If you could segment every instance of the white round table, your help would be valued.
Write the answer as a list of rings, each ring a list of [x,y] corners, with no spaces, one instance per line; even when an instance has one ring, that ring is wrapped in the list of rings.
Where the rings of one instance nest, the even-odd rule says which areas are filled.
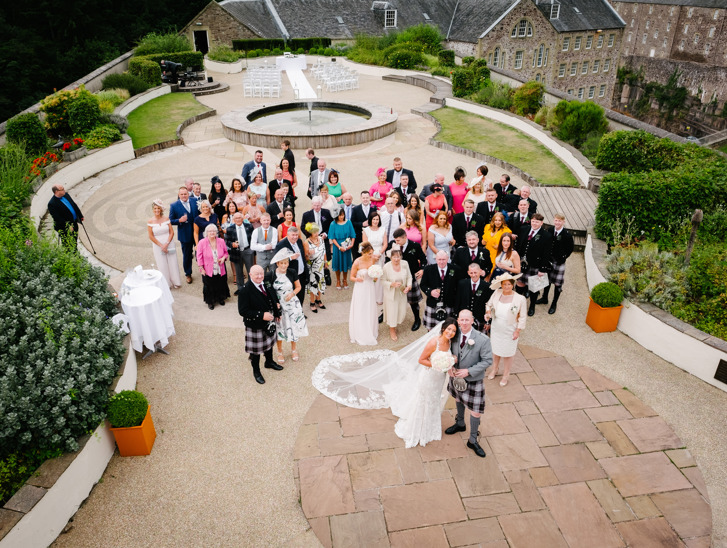
[[[172,317],[170,312],[171,308],[163,302],[162,290],[158,287],[146,286],[133,289],[121,298],[122,307],[129,320],[132,346],[137,352],[142,352],[143,347],[148,348],[151,353],[167,345],[169,337],[175,334]]]
[[[168,285],[160,270],[151,269],[147,269],[142,271],[140,276],[133,272],[129,273],[124,280],[121,287],[121,292],[129,291],[141,287],[158,287],[162,293],[162,301],[169,309],[169,313],[173,316],[172,304],[174,299]]]

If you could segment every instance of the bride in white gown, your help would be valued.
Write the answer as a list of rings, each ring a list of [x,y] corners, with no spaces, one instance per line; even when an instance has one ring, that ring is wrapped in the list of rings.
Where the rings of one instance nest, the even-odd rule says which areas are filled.
[[[441,414],[447,399],[447,372],[432,368],[432,360],[437,361],[448,359],[450,364],[454,364],[454,357],[450,352],[450,340],[458,334],[456,320],[449,318],[441,324],[440,330],[436,328],[398,352],[380,350],[327,358],[321,361],[314,371],[312,377],[313,385],[326,396],[349,407],[365,409],[391,408],[393,414],[399,417],[395,430],[396,434],[404,440],[407,448],[442,439]]]

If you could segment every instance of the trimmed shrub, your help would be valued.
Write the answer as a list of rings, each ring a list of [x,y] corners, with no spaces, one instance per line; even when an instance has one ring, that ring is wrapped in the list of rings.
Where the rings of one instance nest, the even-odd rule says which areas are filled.
[[[221,45],[213,48],[209,51],[207,55],[208,59],[219,62],[226,62],[230,63],[235,62],[240,59],[240,52],[233,51],[231,47],[226,45]]]
[[[450,67],[455,66],[455,52],[452,50],[442,50],[438,52],[438,61],[441,66]]]
[[[112,113],[102,113],[100,120],[100,123],[104,125],[113,125],[118,129],[121,134],[126,133],[129,123],[126,117],[124,116]]]
[[[184,52],[192,50],[192,45],[187,37],[174,32],[163,33],[151,32],[142,38],[137,45],[134,51],[134,56],[140,56],[158,53],[171,52]]]
[[[283,54],[283,51],[277,47],[272,50],[272,55],[277,56],[279,56]]]
[[[150,87],[161,85],[161,68],[158,62],[154,62],[144,57],[134,57],[129,60],[129,73],[141,79]]]
[[[69,124],[68,111],[70,104],[75,97],[77,90],[62,90],[48,96],[41,101],[40,111],[45,114],[45,127],[55,136],[70,136],[72,132]]]
[[[521,116],[533,115],[539,110],[544,96],[544,87],[541,82],[529,81],[516,89],[512,97],[512,111]]]
[[[183,51],[181,52],[172,52],[158,53],[136,57],[130,60],[130,73],[131,71],[131,64],[134,59],[145,59],[159,65],[162,60],[166,60],[181,64],[183,71],[190,67],[194,70],[204,70],[204,56],[201,52],[191,51]]]
[[[145,81],[138,77],[130,74],[127,72],[120,74],[111,74],[105,77],[102,82],[103,89],[124,89],[132,96],[136,95],[145,91],[151,87]]]
[[[110,398],[108,404],[107,418],[113,427],[118,428],[123,428],[140,426],[146,416],[149,405],[148,401],[142,393],[135,390],[124,390]]]
[[[508,110],[512,107],[512,95],[514,90],[508,84],[489,80],[485,86],[477,93],[475,100],[480,103],[499,109]]]
[[[438,66],[431,70],[431,75],[434,76],[438,76],[451,77],[452,68]]]
[[[300,55],[305,54],[305,50],[301,47],[294,52],[298,55]]]
[[[452,92],[455,97],[466,97],[478,91],[477,82],[475,81],[473,71],[468,68],[456,68],[452,73]]]
[[[7,138],[10,143],[23,144],[29,153],[40,153],[46,150],[48,143],[48,138],[44,127],[38,116],[34,113],[24,113],[11,118],[7,123],[6,132]]]
[[[582,102],[574,100],[575,101],[561,101],[556,108],[560,123],[555,132],[557,137],[579,148],[589,136],[598,135],[602,135],[608,130],[608,122],[605,116],[605,112],[602,107],[591,101]],[[567,103],[565,106],[559,109],[561,103]]]
[[[74,135],[82,135],[93,129],[99,123],[99,119],[101,114],[97,97],[84,89],[81,89],[68,107],[69,123],[71,129]]]
[[[258,55],[257,51],[251,51],[247,53],[247,57],[250,58],[254,58],[258,57]]]
[[[99,102],[99,107],[102,113],[112,113],[115,108],[130,98],[130,92],[125,89],[118,88],[114,89],[103,90],[95,93],[96,96]]]
[[[416,26],[410,27],[395,35],[395,39],[397,43],[411,42],[420,45],[424,52],[436,55],[442,48],[441,42],[446,38],[439,32],[437,27],[425,24],[421,24]]]
[[[323,50],[322,54],[329,57],[335,55],[336,55],[336,51],[332,48],[330,47],[328,47]]]
[[[99,125],[87,134],[85,141],[85,145],[88,149],[105,148],[111,145],[112,143],[121,139],[121,134],[116,125]]]
[[[591,298],[595,303],[604,308],[607,308],[619,306],[623,300],[623,292],[619,286],[611,282],[602,282],[594,286],[591,292]]]
[[[399,49],[390,54],[387,61],[387,66],[399,69],[410,69],[419,64],[423,63],[424,59],[421,53],[405,49]]]
[[[462,60],[463,65],[465,66],[469,66],[475,59],[475,57],[473,56],[465,56]]]

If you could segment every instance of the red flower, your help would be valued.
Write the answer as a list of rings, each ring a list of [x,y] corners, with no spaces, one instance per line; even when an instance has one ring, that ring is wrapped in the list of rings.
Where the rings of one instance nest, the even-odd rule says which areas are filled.
[[[63,151],[68,151],[71,147],[72,146],[71,143],[67,142],[63,144]]]

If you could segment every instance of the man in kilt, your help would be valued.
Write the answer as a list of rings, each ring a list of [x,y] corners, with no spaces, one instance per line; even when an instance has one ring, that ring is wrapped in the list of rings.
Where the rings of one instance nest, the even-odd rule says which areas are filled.
[[[560,213],[554,214],[553,227],[549,228],[548,232],[551,236],[552,241],[551,254],[551,269],[549,273],[549,279],[550,283],[554,288],[554,295],[552,303],[547,314],[555,314],[557,307],[557,303],[561,294],[565,276],[565,266],[567,258],[572,254],[574,247],[574,242],[572,236],[564,227],[566,217]],[[547,304],[550,286],[546,286],[543,292],[542,298],[537,301],[537,304]]]
[[[533,316],[535,312],[535,306],[539,292],[528,292],[528,279],[535,276],[544,276],[551,270],[551,234],[542,229],[544,217],[536,212],[531,218],[531,226],[522,226],[517,241],[517,250],[521,258],[522,277],[517,281],[516,291],[527,298],[529,293],[530,301],[528,311],[528,316]]]
[[[460,278],[458,274],[458,267],[448,262],[449,256],[443,251],[439,251],[436,255],[436,263],[424,267],[420,283],[421,291],[427,296],[424,314],[424,325],[427,330],[431,330],[436,324],[444,320],[447,316],[452,315],[455,303],[457,284]],[[437,310],[442,310],[438,318]]]
[[[265,380],[260,371],[260,355],[264,353],[265,359],[264,367],[278,371],[284,368],[273,360],[273,349],[276,339],[275,319],[281,316],[280,306],[275,290],[270,282],[264,280],[264,271],[261,266],[255,265],[250,269],[248,281],[245,285],[238,299],[238,312],[243,318],[245,325],[245,352],[249,354],[255,380],[260,384],[264,384]]]
[[[426,255],[422,249],[420,244],[413,242],[407,238],[406,232],[402,228],[398,228],[392,233],[396,242],[400,247],[402,252],[402,259],[406,261],[409,267],[412,277],[411,289],[407,294],[407,301],[411,308],[414,317],[414,321],[411,330],[416,332],[421,326],[419,301],[423,298],[420,287],[420,280],[423,274],[423,270],[427,263]]]
[[[458,335],[451,340],[451,352],[458,359],[449,374],[448,391],[456,401],[457,414],[455,424],[445,430],[445,434],[450,435],[466,431],[465,420],[465,407],[470,410],[470,435],[466,445],[475,452],[477,456],[485,458],[486,454],[478,442],[480,418],[485,409],[485,398],[484,377],[486,369],[491,365],[493,360],[490,339],[485,335],[472,328],[474,319],[471,311],[465,309],[459,313],[457,322],[459,327]]]
[[[484,333],[489,329],[489,325],[485,321],[486,305],[493,292],[490,288],[490,284],[484,280],[482,270],[477,262],[472,262],[467,269],[467,278],[460,280],[458,283],[455,302],[455,312],[458,316],[462,310],[468,310],[472,312],[474,319],[474,328]],[[488,259],[489,263],[489,253],[486,252]]]

